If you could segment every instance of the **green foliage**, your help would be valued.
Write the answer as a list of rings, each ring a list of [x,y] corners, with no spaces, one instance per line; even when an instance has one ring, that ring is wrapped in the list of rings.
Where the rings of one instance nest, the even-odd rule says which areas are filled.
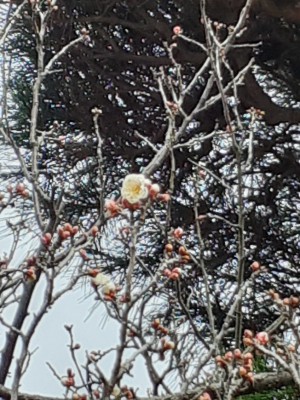
[[[299,394],[297,390],[295,388],[291,387],[287,387],[287,388],[275,390],[267,391],[260,393],[252,394],[241,396],[238,397],[239,400],[298,400],[299,398]]]

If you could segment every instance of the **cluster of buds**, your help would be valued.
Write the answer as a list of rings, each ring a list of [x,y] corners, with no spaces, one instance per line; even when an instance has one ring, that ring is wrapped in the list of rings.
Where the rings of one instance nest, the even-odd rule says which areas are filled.
[[[248,382],[253,383],[253,354],[249,352],[243,354],[240,349],[236,349],[233,351],[228,351],[223,357],[219,355],[216,358],[216,363],[220,368],[225,368],[229,365],[234,363],[239,366],[238,372],[239,370],[239,376],[245,380],[250,381]]]
[[[167,268],[163,270],[163,275],[172,280],[178,280],[181,275],[182,275],[182,271],[181,267],[185,264],[189,263],[191,259],[190,255],[187,249],[181,245],[176,251],[173,244],[167,243],[165,246],[165,256],[170,259],[176,257],[176,260],[174,260],[174,268],[172,269]],[[184,232],[182,228],[178,227],[172,233],[173,238],[177,241],[182,239]]]
[[[265,111],[252,107],[246,111],[253,117],[253,118],[261,120],[265,115]]]
[[[162,325],[161,324],[159,319],[154,319],[151,324],[152,328],[158,333],[164,336],[168,334],[169,332],[168,328],[167,328]]]
[[[279,345],[276,350],[276,353],[283,358],[285,358],[287,361],[289,358],[290,354],[287,353],[294,353],[296,352],[296,348],[295,345],[291,344],[290,344],[286,346],[281,345],[281,346]]]
[[[256,344],[264,346],[266,346],[269,342],[270,341],[268,333],[263,331],[262,332],[258,332],[254,338],[254,334],[251,330],[247,329],[244,331],[243,340],[243,344],[246,346],[251,346]]]
[[[117,216],[121,213],[122,209],[122,207],[120,203],[116,201],[112,200],[107,200],[105,204],[106,217],[107,216],[109,218],[113,218]]]
[[[58,233],[59,237],[61,240],[62,241],[69,239],[70,237],[74,237],[78,232],[79,231],[79,227],[77,226],[72,226],[71,224],[67,223],[62,227],[58,228]]]
[[[75,373],[69,368],[67,371],[67,377],[63,377],[61,380],[61,382],[65,387],[69,388],[73,386],[75,386],[75,378],[74,380]]]
[[[288,297],[290,298],[284,298],[283,300],[283,304],[286,306],[293,308],[297,308],[299,306],[300,302],[300,301],[299,297],[293,296]]]
[[[27,199],[29,196],[29,192],[26,187],[24,183],[18,183],[15,188],[15,194],[22,197],[22,198]],[[12,194],[13,194],[14,190],[12,186],[10,184],[7,188],[8,192]]]
[[[299,307],[300,303],[300,298],[292,295],[283,299],[280,296],[275,290],[271,289],[266,293],[268,293],[272,300],[280,306],[286,306],[290,308],[295,308]]]
[[[282,304],[282,300],[280,296],[274,289],[271,289],[267,292],[268,294],[274,302],[278,304]]]
[[[140,209],[147,200],[154,201],[168,202],[170,199],[170,195],[167,193],[160,193],[160,189],[159,184],[153,183],[142,174],[130,174],[125,177],[121,190],[121,198],[117,200],[113,200],[111,199],[106,201],[105,206],[106,218],[113,218],[119,215],[124,209],[128,209],[134,211]]]
[[[180,262],[184,264],[188,263],[190,261],[190,257],[189,253],[185,247],[184,246],[180,246],[178,250],[178,253],[180,257]]]
[[[215,21],[213,22],[213,26],[214,26],[216,30],[226,29],[227,27],[227,25],[223,23],[217,22],[219,21]]]
[[[171,270],[167,268],[163,270],[163,275],[169,279],[175,281],[179,279],[182,273],[182,269],[178,267],[176,267]]]

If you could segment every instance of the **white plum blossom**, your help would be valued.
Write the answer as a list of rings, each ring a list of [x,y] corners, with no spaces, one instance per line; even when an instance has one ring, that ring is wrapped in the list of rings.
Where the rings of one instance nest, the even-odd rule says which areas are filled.
[[[135,204],[142,200],[146,199],[148,197],[149,191],[148,193],[149,180],[146,179],[144,175],[140,174],[130,174],[125,177],[121,190],[121,194],[122,198],[131,204]]]
[[[108,293],[113,292],[116,290],[116,286],[115,285],[110,279],[108,276],[100,272],[96,275],[96,276],[91,279],[91,282],[94,287],[100,287],[103,294],[110,294]]]

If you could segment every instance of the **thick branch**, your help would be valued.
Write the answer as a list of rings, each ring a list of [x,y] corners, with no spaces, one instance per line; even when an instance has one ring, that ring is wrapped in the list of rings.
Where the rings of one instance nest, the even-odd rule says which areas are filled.
[[[236,393],[236,397],[242,394],[260,393],[261,392],[272,389],[279,389],[286,386],[293,384],[293,378],[288,372],[282,371],[277,373],[261,373],[256,375],[253,386],[249,385],[241,389]],[[201,393],[201,389],[196,389],[181,393],[175,393],[170,395],[160,396],[156,396],[144,398],[140,398],[140,400],[190,400],[197,396]],[[20,393],[17,400],[63,400],[62,398],[58,398],[49,396],[41,396],[33,394]],[[11,390],[7,389],[2,385],[0,385],[0,396],[6,400],[11,400]]]

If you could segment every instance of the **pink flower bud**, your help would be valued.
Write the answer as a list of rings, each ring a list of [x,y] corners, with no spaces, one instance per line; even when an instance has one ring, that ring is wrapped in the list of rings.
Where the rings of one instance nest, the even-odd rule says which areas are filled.
[[[166,269],[163,271],[163,275],[169,278],[170,277],[172,272],[171,271],[170,269]]]
[[[173,233],[174,238],[179,239],[177,240],[181,239],[184,233],[183,229],[179,227],[175,229]]]
[[[182,34],[183,31],[181,27],[180,26],[176,26],[174,27],[173,28],[173,34],[177,36],[181,34]]]
[[[259,268],[261,267],[259,262],[255,261],[251,264],[250,268],[251,268],[253,272],[255,272],[261,269]]]
[[[263,346],[268,344],[269,340],[269,336],[267,332],[261,332],[257,333],[257,334],[255,338],[258,343],[259,344]]]

